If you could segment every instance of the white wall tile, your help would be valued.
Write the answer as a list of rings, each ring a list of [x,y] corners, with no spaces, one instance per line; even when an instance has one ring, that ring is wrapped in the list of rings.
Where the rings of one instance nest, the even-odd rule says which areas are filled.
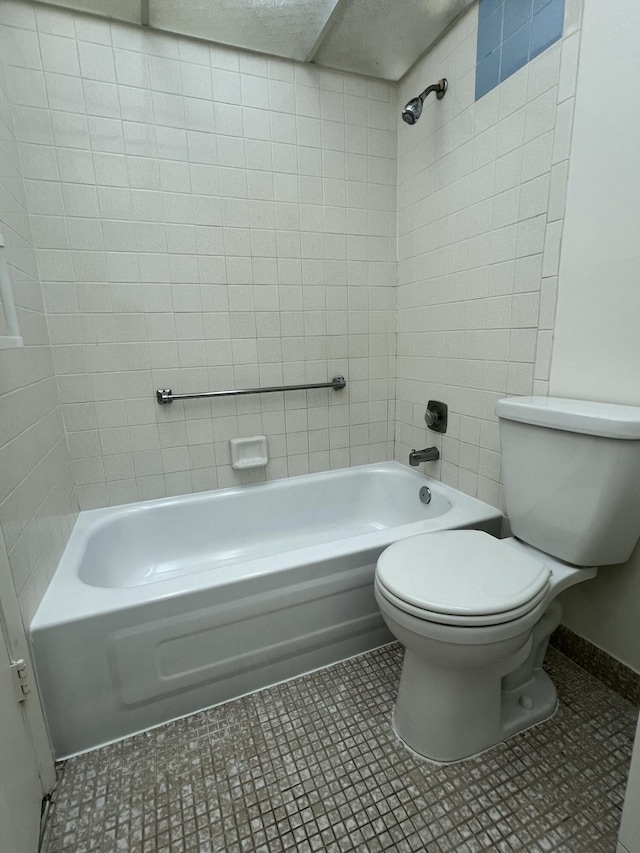
[[[89,43],[82,41],[78,41],[77,46],[81,72],[83,78],[108,83],[115,83],[116,79],[113,51],[110,47]]]
[[[398,353],[396,395],[396,458],[406,463],[410,447],[435,443],[438,437],[426,431],[422,418],[428,398],[443,399],[449,404],[450,429],[442,445],[442,462],[434,473],[448,483],[501,507],[499,453],[494,404],[500,395],[546,392],[555,307],[557,262],[562,229],[578,34],[568,36],[468,108],[473,114],[465,115],[464,94],[453,102],[427,102],[420,123],[412,128],[398,121]],[[474,6],[400,85],[399,101],[413,94],[418,80],[437,78],[444,61],[472,71],[478,11]]]
[[[420,124],[411,129],[398,122],[394,89],[386,84],[121,26],[73,13],[47,14],[41,9],[38,33],[33,13],[21,18],[19,37],[10,48],[6,73],[16,111],[22,166],[50,317],[49,325],[82,506],[88,506],[242,482],[229,465],[227,439],[247,430],[267,432],[274,458],[260,479],[365,462],[387,455],[396,345],[393,323],[397,224],[398,270],[397,456],[404,461],[408,442],[429,441],[420,418],[428,395],[449,399],[453,423],[436,474],[470,492],[498,501],[499,479],[493,404],[501,393],[524,393],[546,382],[571,127],[577,32],[473,104],[473,67],[477,10],[472,9],[408,77],[407,88],[445,57],[457,70],[456,87],[443,103],[427,103]],[[291,394],[156,407],[153,391],[166,383],[180,389],[316,380],[343,371],[350,383],[340,397]]]
[[[223,444],[238,433],[269,431],[275,462],[260,479],[369,461],[370,425],[380,423],[375,453],[389,456],[386,398],[392,393],[388,338],[395,301],[385,294],[395,281],[391,236],[395,230],[395,141],[390,138],[389,86],[181,39],[141,31],[73,13],[41,13],[39,31],[24,26],[13,52],[17,121],[40,267],[45,277],[50,329],[82,507],[238,482]],[[306,394],[216,402],[216,419],[205,401],[158,409],[154,389],[165,382],[181,389],[323,380],[340,371],[350,378],[329,447],[329,393],[317,398],[317,436],[310,462]],[[463,216],[456,223],[462,241],[467,233]],[[194,453],[211,446],[209,457]]]
[[[76,43],[74,38],[65,38],[55,35],[40,32],[38,40],[39,42],[43,69],[48,72],[64,75],[79,76],[80,72]]]
[[[0,210],[0,230],[6,237],[8,259],[25,347],[0,352],[0,532],[7,547],[11,572],[26,629],[30,622],[66,543],[77,509],[57,387],[53,385],[54,373],[34,246],[42,247],[43,259],[52,259],[52,270],[63,271],[65,265],[57,262],[69,242],[62,218],[60,185],[47,183],[56,171],[51,125],[37,108],[44,105],[44,80],[38,69],[41,63],[35,52],[35,18],[31,7],[18,8],[17,4],[5,4],[3,23],[30,29],[2,28],[0,60],[0,158],[4,164],[0,174],[0,193],[4,200]],[[17,142],[24,139],[26,170],[33,178],[24,185]],[[35,201],[33,227],[27,210],[28,200]],[[11,113],[7,97],[10,92],[14,100],[15,118]],[[60,295],[75,310],[72,293]],[[16,62],[16,68],[5,67],[6,62]],[[40,167],[36,164],[39,154],[43,159]]]

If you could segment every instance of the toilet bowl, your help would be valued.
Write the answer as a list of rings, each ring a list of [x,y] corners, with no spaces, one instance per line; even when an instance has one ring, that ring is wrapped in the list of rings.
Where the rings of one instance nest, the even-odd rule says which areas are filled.
[[[383,616],[393,634],[406,648],[394,717],[394,729],[403,742],[420,755],[442,762],[456,761],[482,751],[552,716],[556,707],[556,688],[541,667],[549,636],[560,621],[561,609],[555,599],[562,589],[596,575],[596,568],[573,568],[514,539],[498,540],[483,532],[463,530],[421,535],[396,542],[381,555],[376,569],[375,594]]]
[[[478,753],[554,715],[557,693],[542,665],[549,637],[563,614],[557,596],[566,587],[593,578],[600,567],[627,561],[640,535],[640,407],[553,398],[530,397],[499,400],[496,407],[500,430],[505,501],[514,536],[500,541],[481,531],[446,531],[416,536],[394,543],[379,557],[375,577],[375,595],[389,629],[406,647],[394,717],[395,732],[416,753],[439,762],[453,762]]]

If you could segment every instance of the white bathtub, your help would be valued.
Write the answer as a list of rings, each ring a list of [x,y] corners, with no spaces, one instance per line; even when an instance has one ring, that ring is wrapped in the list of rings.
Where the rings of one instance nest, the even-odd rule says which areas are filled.
[[[499,536],[502,516],[496,509],[393,462],[80,513],[59,567],[30,627],[37,676],[53,746],[58,758],[74,754],[391,641],[372,593],[376,558],[392,541],[419,533],[447,528],[479,528]],[[427,483],[432,491],[431,504],[421,503],[417,492]]]

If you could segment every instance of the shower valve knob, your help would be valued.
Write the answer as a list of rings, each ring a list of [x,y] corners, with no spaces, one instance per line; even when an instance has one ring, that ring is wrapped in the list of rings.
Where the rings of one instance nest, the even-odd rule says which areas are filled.
[[[447,405],[438,401],[429,401],[425,412],[424,419],[428,428],[439,433],[443,433],[447,431],[448,410]]]

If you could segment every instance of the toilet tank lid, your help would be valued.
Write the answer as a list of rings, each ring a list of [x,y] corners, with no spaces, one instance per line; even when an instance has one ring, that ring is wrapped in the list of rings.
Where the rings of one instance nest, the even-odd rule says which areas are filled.
[[[555,429],[602,437],[632,440],[640,440],[640,406],[635,406],[551,397],[531,396],[529,397],[515,397],[499,400],[496,405],[496,413],[499,418]]]

